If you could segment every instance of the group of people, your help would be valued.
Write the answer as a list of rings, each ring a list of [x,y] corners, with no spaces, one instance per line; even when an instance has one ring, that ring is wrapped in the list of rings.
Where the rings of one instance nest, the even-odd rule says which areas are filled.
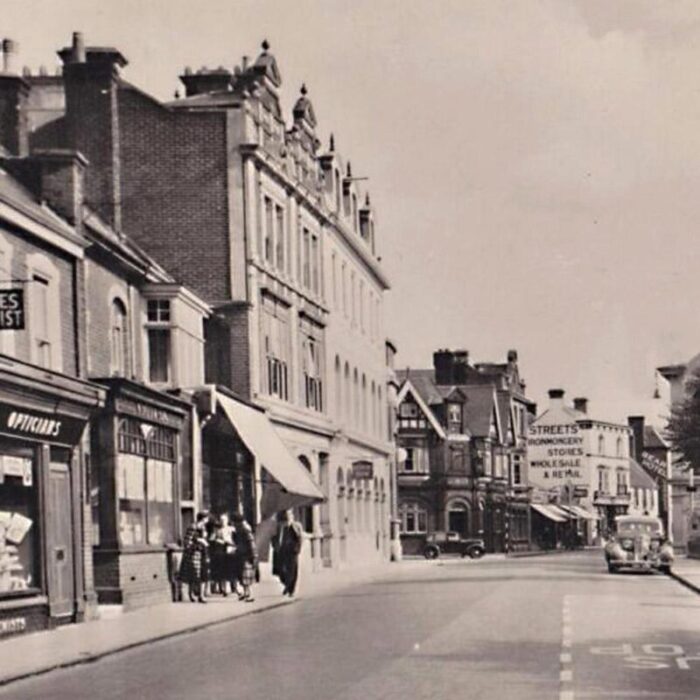
[[[182,559],[179,570],[179,581],[188,584],[189,601],[205,603],[207,593],[219,593],[226,597],[231,592],[238,595],[239,599],[248,602],[255,601],[250,590],[257,577],[258,557],[252,528],[240,513],[234,513],[231,523],[226,513],[216,518],[205,512],[198,514],[195,521],[187,530],[184,537]]]
[[[206,602],[207,593],[218,593],[227,597],[229,590],[245,602],[253,602],[252,586],[259,578],[258,553],[252,528],[240,513],[234,513],[231,523],[226,513],[214,519],[209,513],[203,512],[198,514],[194,523],[188,527],[184,537],[182,558],[179,568],[179,581],[187,584],[190,601]],[[278,527],[271,541],[273,550],[272,571],[280,580],[283,586],[283,595],[294,596],[298,578],[298,560],[303,541],[303,533],[291,510],[280,512],[277,517]]]

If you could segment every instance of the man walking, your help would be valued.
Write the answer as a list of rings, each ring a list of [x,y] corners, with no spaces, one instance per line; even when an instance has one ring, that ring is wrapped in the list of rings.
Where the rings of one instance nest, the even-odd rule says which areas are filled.
[[[281,523],[276,541],[274,571],[279,577],[284,586],[283,595],[294,596],[298,575],[298,560],[303,540],[303,534],[300,524],[295,521],[293,511],[287,510],[281,513]]]

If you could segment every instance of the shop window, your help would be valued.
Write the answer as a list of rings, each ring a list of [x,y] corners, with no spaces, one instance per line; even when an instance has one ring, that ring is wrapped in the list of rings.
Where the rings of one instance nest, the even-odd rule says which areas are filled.
[[[36,453],[34,448],[24,447],[2,440],[0,447],[0,597],[33,593],[40,587],[39,549],[39,535],[36,523],[38,510],[38,496],[36,478]]]
[[[402,503],[399,509],[399,513],[401,522],[401,530],[402,534],[419,534],[427,532],[427,510],[417,503]]]
[[[114,299],[111,308],[110,356],[111,374],[122,377],[127,375],[128,324],[127,321],[127,309],[123,302],[119,299]]]
[[[174,472],[176,457],[176,432],[171,430],[129,418],[122,418],[119,423],[117,473],[117,495],[119,503],[119,532],[121,544],[126,546],[147,544],[160,545],[173,541],[175,536],[174,491]]]

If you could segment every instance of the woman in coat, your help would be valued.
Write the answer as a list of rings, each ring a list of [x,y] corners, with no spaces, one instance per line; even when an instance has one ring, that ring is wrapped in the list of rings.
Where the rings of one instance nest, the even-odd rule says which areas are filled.
[[[258,558],[254,535],[251,527],[240,513],[236,513],[233,517],[235,529],[234,538],[235,543],[236,577],[243,590],[239,595],[239,599],[248,602],[254,602],[251,592],[251,586],[255,581]]]
[[[195,598],[201,603],[205,603],[204,594],[204,583],[207,579],[208,559],[208,546],[206,530],[206,523],[209,515],[205,513],[199,513],[196,518],[196,522],[189,526],[184,536],[182,561],[180,568],[180,579],[188,585],[188,592],[190,601],[194,602]]]

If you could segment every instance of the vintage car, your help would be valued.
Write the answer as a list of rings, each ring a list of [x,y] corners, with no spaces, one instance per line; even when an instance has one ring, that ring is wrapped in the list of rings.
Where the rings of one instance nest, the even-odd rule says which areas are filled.
[[[609,573],[614,573],[621,569],[648,570],[657,570],[663,573],[670,573],[674,557],[672,544],[666,539],[661,521],[657,517],[645,516],[625,515],[616,517],[616,534],[606,543],[604,551]]]
[[[463,557],[468,556],[473,559],[480,558],[485,552],[485,545],[483,539],[477,538],[464,538],[457,532],[433,532],[426,537],[423,553],[426,559],[437,559],[442,553],[453,554],[457,554]]]

